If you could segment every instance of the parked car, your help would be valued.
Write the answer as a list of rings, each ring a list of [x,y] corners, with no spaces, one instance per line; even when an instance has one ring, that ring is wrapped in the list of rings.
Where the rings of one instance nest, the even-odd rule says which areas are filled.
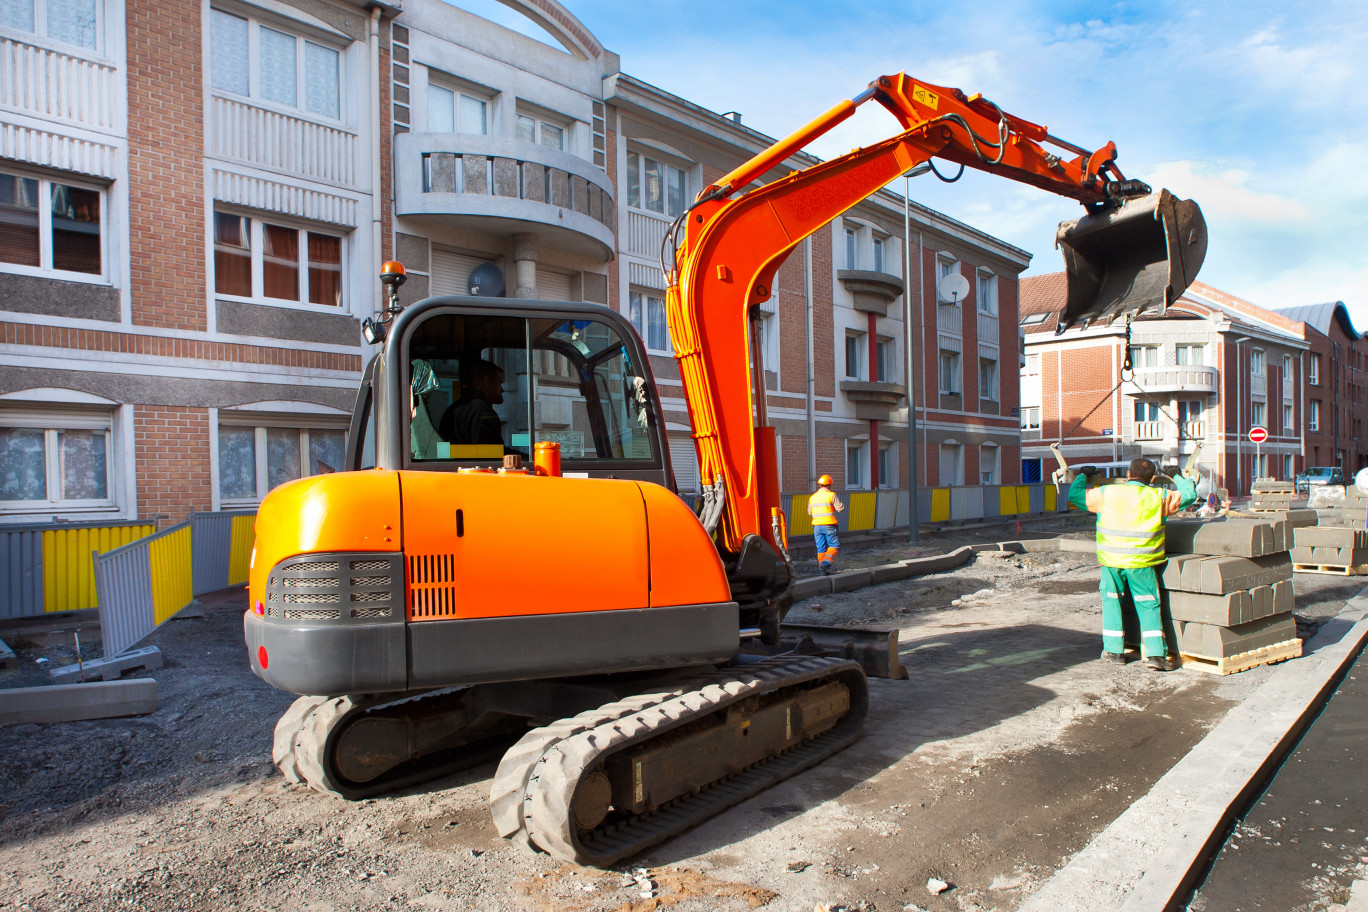
[[[1345,478],[1342,468],[1338,466],[1331,467],[1310,467],[1303,473],[1297,475],[1295,479],[1295,487],[1300,492],[1309,493],[1310,486],[1329,485],[1338,485],[1342,486],[1346,484]]]

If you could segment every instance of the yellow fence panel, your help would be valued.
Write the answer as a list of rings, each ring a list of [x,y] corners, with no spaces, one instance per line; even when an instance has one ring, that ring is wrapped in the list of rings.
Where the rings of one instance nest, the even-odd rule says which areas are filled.
[[[862,491],[850,493],[849,515],[847,527],[848,531],[859,531],[873,529],[876,515],[877,499],[877,493]]]
[[[1000,514],[1004,516],[1009,516],[1016,513],[1017,499],[1014,486],[1006,485],[1002,485],[999,492],[1000,510]]]
[[[153,524],[51,530],[42,532],[44,612],[55,612],[93,608],[98,604],[93,572],[92,552],[106,553],[116,548],[152,534],[156,530]]]
[[[254,529],[256,516],[252,515],[233,516],[229,561],[228,578],[229,585],[245,584],[248,580],[250,557],[254,542]]]
[[[932,488],[931,493],[931,512],[930,522],[945,521],[950,518],[950,492],[948,488]]]
[[[189,525],[182,529],[165,535],[149,544],[149,560],[155,624],[160,624],[175,614],[193,600],[193,578],[191,549],[192,537]]]
[[[811,494],[794,494],[792,500],[792,514],[789,518],[789,535],[809,535],[813,534],[811,519],[807,512],[807,505]]]
[[[1044,507],[1047,512],[1054,512],[1057,508],[1057,489],[1052,485],[1046,485],[1043,487],[1044,501]]]

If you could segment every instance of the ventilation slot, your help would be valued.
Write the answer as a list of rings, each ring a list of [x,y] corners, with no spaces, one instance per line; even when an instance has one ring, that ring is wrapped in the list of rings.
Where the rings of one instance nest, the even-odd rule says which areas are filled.
[[[458,604],[455,575],[455,558],[450,555],[410,555],[409,560],[410,620],[424,620],[456,617]]]
[[[355,619],[364,619],[390,617],[391,613],[391,609],[387,607],[385,608],[351,608],[351,617]]]
[[[285,610],[285,619],[290,620],[335,620],[340,618],[341,614],[339,609],[301,609],[291,608]]]
[[[286,593],[283,600],[289,604],[334,604],[341,601],[340,595],[335,592],[328,593],[314,592],[306,593]]]

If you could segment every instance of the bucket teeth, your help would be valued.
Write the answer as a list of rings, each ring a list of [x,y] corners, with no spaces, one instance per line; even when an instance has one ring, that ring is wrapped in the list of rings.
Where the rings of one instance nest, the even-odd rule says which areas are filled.
[[[1055,243],[1066,259],[1067,295],[1057,332],[1075,325],[1131,317],[1144,312],[1159,315],[1183,294],[1195,279],[1205,257],[1208,232],[1200,209],[1194,201],[1178,199],[1165,189],[1059,224]]]

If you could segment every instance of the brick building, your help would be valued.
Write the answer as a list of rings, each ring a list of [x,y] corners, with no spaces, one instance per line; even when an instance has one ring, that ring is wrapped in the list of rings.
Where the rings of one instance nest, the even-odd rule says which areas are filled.
[[[661,388],[681,490],[697,485],[686,413],[665,325],[658,242],[673,215],[702,187],[771,142],[732,116],[720,116],[630,77],[568,9],[551,0],[508,3],[547,31],[545,43],[440,1],[294,0],[272,3],[98,0],[67,16],[50,0],[33,0],[0,10],[0,59],[13,62],[0,86],[0,521],[118,519],[253,507],[271,486],[339,465],[356,383],[368,352],[358,325],[378,307],[378,264],[397,255],[411,270],[404,299],[467,290],[475,268],[492,263],[512,296],[605,303],[629,315],[646,341]],[[884,190],[807,241],[784,265],[762,329],[771,422],[779,427],[784,489],[807,490],[816,474],[829,471],[843,488],[900,487],[908,479],[906,297],[913,298],[921,484],[1018,481],[1019,439],[1016,421],[1017,279],[1030,255]],[[937,302],[938,280],[957,271],[969,281],[965,300]],[[903,295],[906,260],[917,294]],[[798,155],[775,173],[815,161]]]
[[[1310,465],[1342,465],[1351,472],[1368,463],[1357,439],[1364,421],[1363,374],[1368,345],[1354,330],[1342,304],[1271,311],[1197,281],[1162,317],[1142,316],[1132,322],[1129,343],[1133,375],[1123,378],[1121,369],[1127,347],[1124,325],[1096,326],[1054,335],[1053,328],[1064,301],[1064,273],[1023,279],[1022,327],[1025,339],[1022,395],[1023,471],[1027,477],[1049,476],[1055,466],[1048,444],[1059,441],[1069,463],[1093,463],[1121,469],[1131,459],[1144,454],[1166,464],[1183,463],[1201,440],[1203,473],[1236,496],[1247,494],[1253,478],[1266,476],[1289,480]],[[1268,440],[1257,446],[1247,439],[1251,426],[1267,429]]]

